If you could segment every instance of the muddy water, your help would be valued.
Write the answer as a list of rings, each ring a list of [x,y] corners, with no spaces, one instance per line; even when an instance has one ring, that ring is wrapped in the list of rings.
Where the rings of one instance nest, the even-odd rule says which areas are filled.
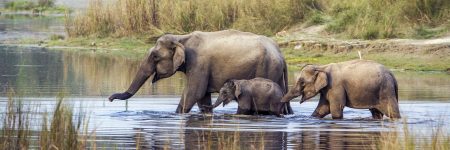
[[[52,50],[36,47],[21,47],[0,45],[0,113],[5,114],[6,96],[6,89],[11,88],[24,100],[32,105],[41,107],[40,112],[51,111],[56,102],[56,95],[62,92],[65,96],[65,102],[72,105],[75,111],[81,110],[88,113],[90,119],[88,127],[90,131],[96,130],[95,138],[91,139],[91,147],[103,148],[134,149],[138,147],[149,149],[167,148],[180,149],[202,149],[228,146],[232,148],[250,149],[254,148],[275,149],[324,148],[347,149],[368,149],[373,147],[375,139],[379,138],[381,133],[392,132],[406,124],[418,134],[417,138],[429,138],[431,129],[441,126],[450,126],[450,75],[437,72],[394,72],[399,82],[400,108],[402,115],[407,121],[371,120],[369,111],[345,108],[343,120],[331,120],[328,115],[325,119],[317,119],[308,117],[317,105],[317,99],[305,103],[301,105],[297,102],[292,103],[295,114],[280,118],[269,116],[239,116],[231,115],[236,112],[237,104],[233,103],[225,107],[220,107],[216,109],[213,115],[200,115],[196,106],[191,113],[182,115],[174,113],[186,81],[183,74],[177,74],[153,85],[146,83],[136,96],[127,101],[119,101],[109,102],[105,100],[112,93],[125,90],[131,82],[137,70],[140,58],[127,58],[106,53],[97,53],[93,51],[74,51]],[[38,35],[42,32],[61,32],[57,27],[62,23],[49,18],[49,23],[41,26],[30,26],[19,23],[15,24],[11,22],[14,18],[7,21],[2,20],[4,31],[12,34],[2,34],[1,38],[10,39],[23,39],[22,34],[29,35]],[[296,71],[290,70],[290,83],[292,84]],[[32,128],[37,131],[41,126],[37,123]],[[36,120],[40,120],[41,113],[36,113]]]

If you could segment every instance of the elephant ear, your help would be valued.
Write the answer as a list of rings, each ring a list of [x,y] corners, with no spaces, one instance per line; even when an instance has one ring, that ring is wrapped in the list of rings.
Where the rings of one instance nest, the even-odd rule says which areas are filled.
[[[185,61],[185,48],[182,44],[177,41],[172,42],[174,43],[176,47],[175,50],[173,58],[173,70],[176,71]]]
[[[328,84],[328,80],[326,72],[318,71],[318,72],[315,82],[314,81],[315,92],[318,92]]]
[[[242,93],[241,85],[237,83],[234,81],[233,82],[235,89],[235,93],[236,101]]]

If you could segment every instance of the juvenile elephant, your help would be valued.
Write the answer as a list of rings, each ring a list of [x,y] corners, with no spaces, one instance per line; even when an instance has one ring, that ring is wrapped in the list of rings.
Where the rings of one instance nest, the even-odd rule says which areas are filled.
[[[283,97],[284,93],[281,87],[276,83],[270,80],[262,78],[256,78],[249,80],[228,80],[220,90],[219,96],[212,108],[219,106],[222,102],[224,106],[233,100],[236,100],[238,103],[238,107],[237,114],[251,115],[255,114],[268,115],[275,115],[279,116],[282,114],[288,114],[285,112],[281,112],[281,108],[287,103],[280,102],[281,98]]]
[[[185,35],[176,35],[168,34],[163,36],[158,39],[155,46],[150,48],[148,56],[144,59],[137,74],[128,89],[123,93],[117,93],[110,96],[109,100],[119,99],[124,100],[133,96],[151,75],[153,78],[153,83],[161,79],[172,76],[177,71],[185,73],[187,79],[187,83],[176,111],[178,113],[186,113],[190,112],[191,108],[197,103],[203,113],[208,113],[212,111],[210,107],[202,107],[205,105],[211,105],[211,93],[218,92],[224,82],[228,79],[251,79],[257,77],[261,77],[269,79],[279,84],[284,92],[287,92],[287,67],[283,56],[280,51],[278,46],[274,41],[267,37],[246,32],[242,32],[234,30],[227,30],[215,32],[195,32]],[[292,113],[291,107],[288,103],[285,109],[289,115]]]
[[[396,79],[390,71],[382,65],[373,61],[365,60],[355,60],[338,63],[334,63],[322,66],[310,65],[305,66],[301,71],[298,79],[293,88],[283,97],[282,102],[288,102],[294,98],[302,95],[301,103],[311,98],[320,93],[320,97],[319,104],[311,116],[322,118],[331,113],[333,119],[339,119],[343,118],[343,112],[344,106],[360,109],[369,109],[374,119],[381,119],[385,115],[391,118],[400,118],[398,102],[398,88]]]

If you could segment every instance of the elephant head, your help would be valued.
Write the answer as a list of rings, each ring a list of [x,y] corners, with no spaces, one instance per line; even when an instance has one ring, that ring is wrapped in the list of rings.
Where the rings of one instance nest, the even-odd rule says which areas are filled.
[[[172,76],[180,67],[185,61],[185,47],[178,41],[181,40],[177,37],[169,34],[161,37],[156,41],[156,45],[149,49],[149,53],[141,64],[139,69],[132,83],[126,92],[122,93],[116,93],[109,97],[109,100],[112,101],[115,99],[119,99],[124,100],[129,98],[134,95],[150,76],[154,75],[153,77],[152,84],[160,79],[166,78]]]
[[[307,100],[317,95],[320,91],[322,89],[328,85],[328,79],[327,74],[322,67],[317,66],[313,65],[306,65],[301,71],[299,76],[294,86],[289,91],[282,99],[281,102],[288,102],[294,98],[299,97],[297,96],[302,96],[300,103],[302,103]]]
[[[241,89],[239,84],[236,84],[235,80],[230,80],[225,82],[223,87],[221,88],[219,92],[219,96],[215,103],[212,107],[214,108],[218,106],[219,106],[222,102],[224,107],[226,105],[233,100],[237,100],[239,96],[241,93]]]

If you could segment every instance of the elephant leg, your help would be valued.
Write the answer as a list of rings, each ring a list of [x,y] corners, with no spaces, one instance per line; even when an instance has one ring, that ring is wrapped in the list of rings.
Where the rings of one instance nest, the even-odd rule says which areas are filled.
[[[247,109],[239,108],[238,106],[238,109],[236,113],[236,114],[243,115],[253,115],[253,111],[249,110],[251,109]]]
[[[330,107],[330,111],[333,119],[342,119],[343,117],[343,110],[345,106],[346,102],[346,98],[345,91],[344,89],[337,89],[335,90],[330,90],[327,95],[328,96],[327,98],[329,101]]]
[[[376,108],[389,118],[394,119],[401,118],[399,109],[397,96],[396,89],[394,83],[387,81],[385,81],[384,86],[382,86],[380,91],[379,94],[379,104]]]
[[[192,108],[196,103],[200,101],[205,97],[208,83],[207,80],[208,78],[204,77],[207,75],[200,73],[204,73],[207,71],[192,71],[195,73],[199,73],[197,74],[189,74],[187,75],[188,79],[185,89],[183,93],[182,99],[181,99],[177,108],[176,113],[189,113]]]
[[[214,108],[210,107],[203,107],[205,106],[209,106],[213,105],[211,103],[211,93],[206,93],[204,97],[199,101],[198,100],[197,104],[199,108],[202,113],[212,113],[212,109]]]
[[[287,112],[282,113],[284,114],[294,114],[294,112],[291,106],[290,107],[290,102],[287,102],[285,106],[287,108]]]
[[[372,115],[373,119],[382,119],[383,117],[383,113],[377,109],[376,108],[372,108],[370,109],[369,109]]]
[[[242,95],[239,97],[238,104],[238,109],[236,113],[237,114],[249,115],[253,115],[254,111],[253,112],[254,108],[252,111],[252,104],[253,106],[252,99],[250,96],[246,95]]]
[[[398,104],[397,102],[391,102],[389,99],[387,104],[386,102],[384,105],[378,107],[377,109],[381,112],[388,117],[392,119],[396,119],[401,118],[399,109]]]
[[[330,105],[328,101],[323,98],[323,96],[321,96],[321,100],[320,98],[318,105],[315,110],[312,114],[311,116],[314,117],[318,118],[322,118],[329,114],[330,114]]]
[[[286,115],[289,114],[294,114],[294,112],[289,102],[287,102],[284,106],[283,111],[282,109],[282,114]],[[287,89],[287,87],[288,89],[287,84],[284,83],[288,81],[284,81],[287,79],[282,78],[277,82],[278,84],[278,85],[282,87],[283,91],[288,91]],[[286,87],[283,86],[286,85]]]

